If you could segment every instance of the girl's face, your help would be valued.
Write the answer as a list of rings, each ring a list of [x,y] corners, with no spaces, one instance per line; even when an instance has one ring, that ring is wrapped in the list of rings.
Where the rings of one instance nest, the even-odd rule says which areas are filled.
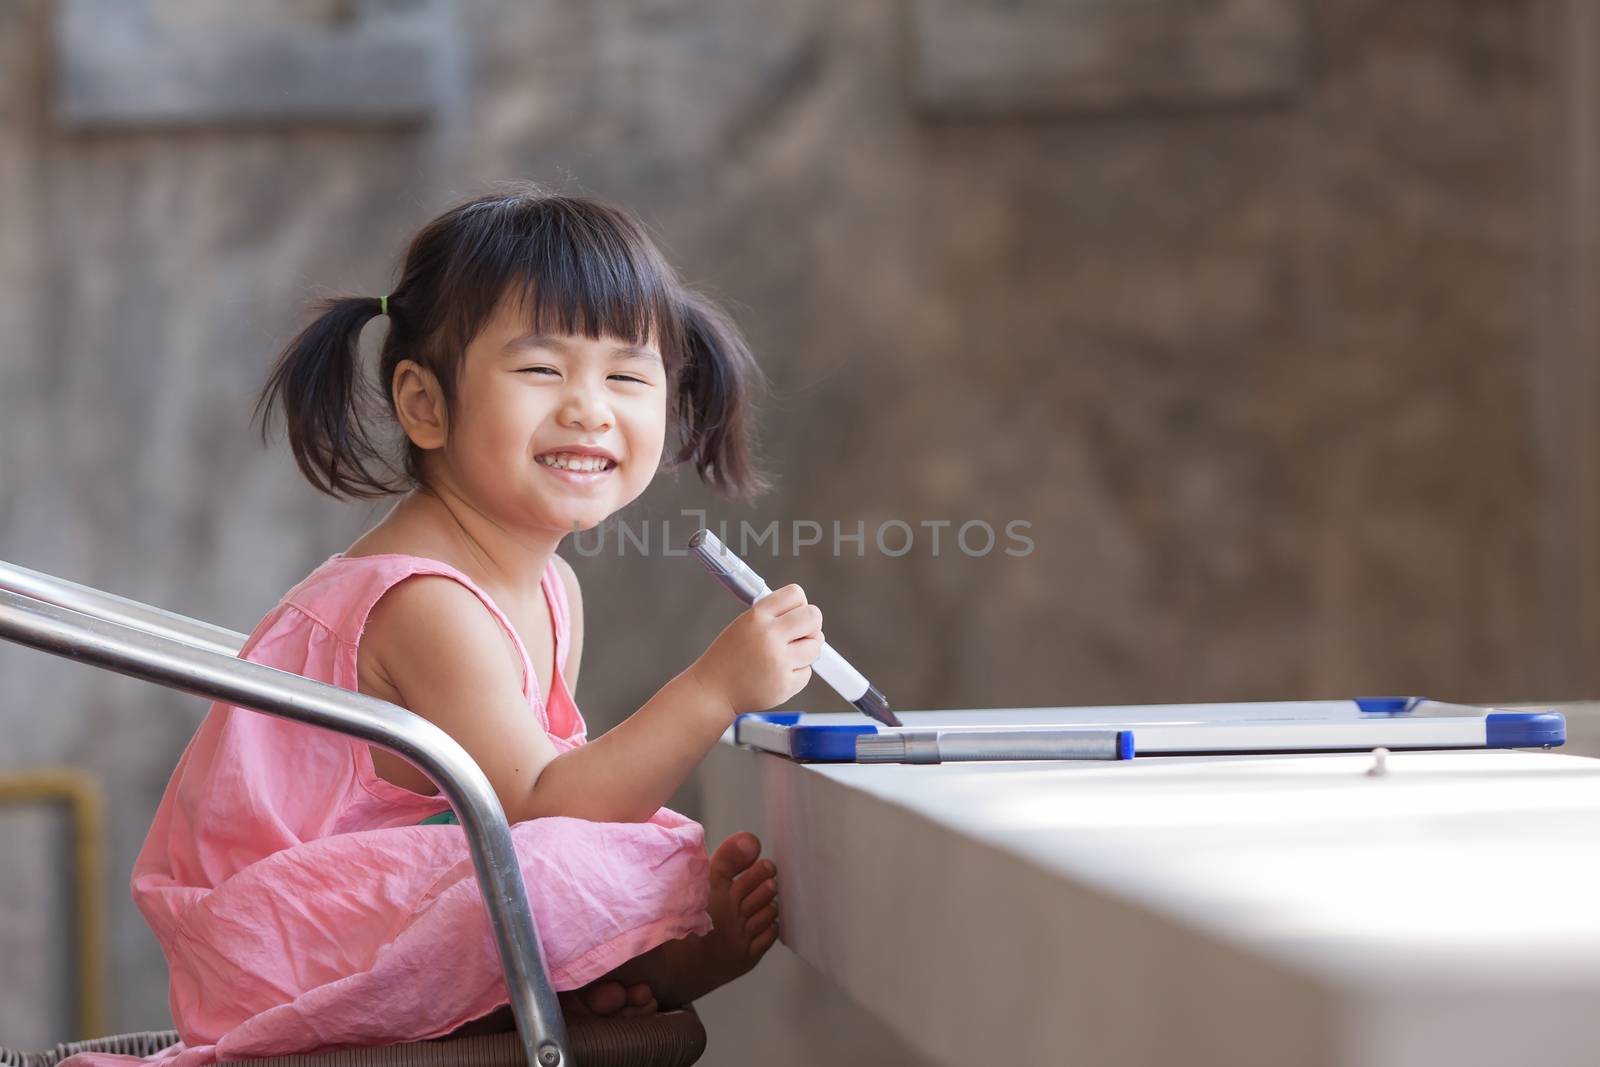
[[[530,526],[567,533],[592,528],[639,496],[659,469],[665,441],[667,414],[667,378],[662,356],[651,341],[635,345],[617,339],[543,334],[528,327],[526,319],[511,306],[501,308],[469,346],[460,370],[453,421],[439,456],[447,475],[474,504],[513,528]]]

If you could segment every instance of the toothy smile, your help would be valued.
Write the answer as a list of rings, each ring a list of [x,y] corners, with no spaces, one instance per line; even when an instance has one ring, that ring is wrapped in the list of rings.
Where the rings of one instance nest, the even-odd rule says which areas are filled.
[[[604,456],[567,452],[554,452],[536,456],[536,462],[554,469],[588,473],[607,471],[616,466],[616,462],[608,457]]]

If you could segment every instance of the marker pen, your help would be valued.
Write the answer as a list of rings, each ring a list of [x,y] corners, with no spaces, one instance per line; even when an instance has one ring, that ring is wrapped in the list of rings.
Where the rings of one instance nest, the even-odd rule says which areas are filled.
[[[701,529],[689,538],[689,548],[717,581],[748,606],[772,591],[765,581],[707,529]],[[825,642],[818,658],[812,665],[812,670],[862,713],[885,725],[899,727],[901,723],[891,710],[885,696]]]
[[[854,742],[857,763],[896,763],[929,764],[963,761],[1128,760],[1135,755],[1133,730],[1065,728],[1026,729],[953,729],[907,730],[859,735]]]

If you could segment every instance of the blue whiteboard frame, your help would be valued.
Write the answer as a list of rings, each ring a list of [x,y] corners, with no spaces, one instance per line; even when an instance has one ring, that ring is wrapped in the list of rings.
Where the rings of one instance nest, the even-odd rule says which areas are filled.
[[[857,737],[879,733],[877,726],[866,723],[800,725],[802,712],[771,712],[742,714],[734,721],[734,743],[749,745],[803,762],[854,763]],[[1550,711],[1517,712],[1491,711],[1484,716],[1485,740],[1481,746],[1450,746],[1469,750],[1473,748],[1503,749],[1560,747],[1566,741],[1566,722],[1562,713]],[[1421,698],[1362,698],[1356,701],[1362,715],[1382,718],[1405,717]],[[1270,748],[1250,751],[1270,753]]]

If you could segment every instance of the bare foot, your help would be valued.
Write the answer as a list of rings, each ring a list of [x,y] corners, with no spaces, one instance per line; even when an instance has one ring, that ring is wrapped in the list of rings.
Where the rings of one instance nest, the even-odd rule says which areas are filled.
[[[557,998],[563,1014],[569,1020],[588,1017],[630,1017],[655,1013],[659,1009],[649,985],[638,983],[628,985],[605,977],[579,989],[560,992]],[[468,1022],[445,1036],[449,1038],[505,1033],[516,1030],[514,1015],[509,1005],[504,1005],[488,1015]]]
[[[745,832],[732,835],[719,846],[711,858],[708,906],[714,930],[698,938],[712,989],[750,971],[771,946],[778,936],[778,913],[776,867],[771,860],[758,860],[761,845],[755,835]]]
[[[630,1017],[655,1013],[659,1009],[650,987],[643,983],[626,984],[615,980],[600,979],[580,989],[567,991],[557,995],[564,1013],[569,1018],[584,1016],[609,1017],[613,1016]]]
[[[711,856],[708,907],[714,929],[709,933],[668,942],[615,970],[609,977],[627,983],[646,983],[662,1005],[673,1006],[687,1003],[749,971],[771,947],[778,935],[778,907],[775,865],[769,860],[759,860],[760,842],[752,833],[738,833],[725,840]]]

